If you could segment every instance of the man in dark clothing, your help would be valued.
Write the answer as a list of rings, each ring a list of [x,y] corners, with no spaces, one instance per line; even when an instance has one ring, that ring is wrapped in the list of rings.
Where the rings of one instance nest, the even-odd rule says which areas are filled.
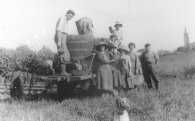
[[[151,51],[151,46],[148,42],[145,46],[146,50],[141,56],[142,67],[143,69],[143,74],[148,87],[150,89],[152,88],[152,84],[151,79],[152,77],[152,81],[153,80],[157,90],[158,88],[158,84],[159,82],[156,76],[154,68],[155,64],[158,64],[159,60],[159,56],[154,52]]]

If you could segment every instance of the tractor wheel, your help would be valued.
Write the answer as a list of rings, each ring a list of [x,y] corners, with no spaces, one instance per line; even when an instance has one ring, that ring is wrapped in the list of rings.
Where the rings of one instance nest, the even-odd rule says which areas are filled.
[[[58,98],[59,100],[63,100],[65,98],[73,97],[74,95],[74,91],[75,85],[64,81],[60,81],[59,83],[58,81],[57,88],[57,92]]]

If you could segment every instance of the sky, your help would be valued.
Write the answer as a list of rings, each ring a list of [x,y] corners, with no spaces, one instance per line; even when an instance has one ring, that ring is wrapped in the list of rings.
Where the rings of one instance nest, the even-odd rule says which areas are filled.
[[[175,50],[178,46],[183,46],[184,34],[185,25],[189,34],[190,42],[195,42],[195,1],[193,0],[0,0],[0,47],[11,48],[9,49],[15,48],[20,45],[27,44],[30,48],[34,50],[38,50],[45,46],[49,47],[52,51],[56,52],[56,46],[54,42],[55,26],[57,21],[59,17],[65,14],[68,9],[73,9],[76,13],[75,17],[69,22],[69,26],[70,34],[78,34],[76,27],[75,22],[76,21],[84,17],[92,18],[94,26],[94,37],[109,37],[110,33],[108,27],[114,25],[116,21],[118,21],[123,24],[124,40],[124,45],[126,45],[130,42],[134,42],[136,44],[136,48],[139,49],[144,47],[145,43],[151,43],[153,49],[156,51],[161,49],[166,50]]]

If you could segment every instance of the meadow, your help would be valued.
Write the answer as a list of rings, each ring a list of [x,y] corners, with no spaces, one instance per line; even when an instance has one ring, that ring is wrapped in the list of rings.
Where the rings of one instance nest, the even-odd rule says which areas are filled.
[[[154,90],[149,90],[144,86],[137,90],[133,90],[124,94],[130,101],[130,110],[128,111],[131,119],[131,121],[195,121],[195,83],[194,78],[185,78],[185,73],[192,71],[193,72],[192,68],[195,63],[195,53],[191,52],[191,53],[180,54],[174,55],[167,55],[160,58],[161,60],[157,67],[157,71],[159,76],[160,82],[160,86],[158,91]],[[112,120],[112,115],[115,108],[115,97],[104,98],[98,97],[86,97],[82,98],[72,98],[66,99],[61,102],[50,100],[29,101],[21,100],[22,101],[2,102],[0,104],[0,121],[108,121]]]
[[[159,76],[168,77],[174,77],[183,78],[183,79],[190,75],[193,76],[193,73],[195,73],[195,52],[190,52],[186,53],[182,53],[178,54],[166,55],[160,58],[160,62],[158,66],[156,66],[157,74],[158,72]]]

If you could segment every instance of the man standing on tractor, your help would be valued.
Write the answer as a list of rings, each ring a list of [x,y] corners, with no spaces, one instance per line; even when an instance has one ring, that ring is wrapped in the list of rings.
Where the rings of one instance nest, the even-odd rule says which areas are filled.
[[[66,41],[67,41],[68,29],[68,21],[69,21],[75,16],[75,12],[72,10],[68,10],[65,15],[61,16],[57,22],[56,27],[55,40],[56,46],[57,44],[57,49],[58,55],[60,59],[60,69],[61,73],[59,74],[64,75],[68,75],[67,71],[66,70],[66,64],[68,64],[70,60],[70,54],[67,48]]]

